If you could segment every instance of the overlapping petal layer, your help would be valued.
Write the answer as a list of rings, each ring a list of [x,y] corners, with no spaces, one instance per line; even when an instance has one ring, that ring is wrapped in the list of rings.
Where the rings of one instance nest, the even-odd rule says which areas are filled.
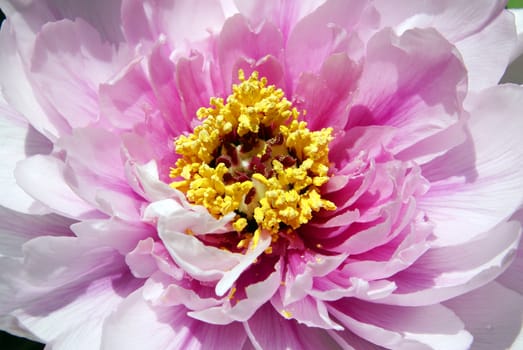
[[[519,108],[523,88],[512,84],[496,86],[511,59],[518,56],[520,48],[513,14],[504,10],[505,1],[271,1],[159,0],[102,2],[0,0],[7,17],[0,31],[0,120],[1,146],[0,201],[0,326],[8,331],[47,343],[51,349],[156,349],[306,349],[329,348],[454,349],[506,347],[513,343],[522,321],[521,303],[520,266],[521,206],[523,202],[523,126]],[[199,108],[209,106],[211,98],[228,98],[242,71],[248,78],[254,71],[284,93],[312,133],[332,128],[329,156],[328,182],[318,186],[321,197],[336,208],[314,212],[311,219],[297,227],[245,232],[232,228],[239,210],[217,216],[186,198],[185,193],[171,187],[170,170],[179,158],[174,141],[190,133],[202,122],[197,118]]]

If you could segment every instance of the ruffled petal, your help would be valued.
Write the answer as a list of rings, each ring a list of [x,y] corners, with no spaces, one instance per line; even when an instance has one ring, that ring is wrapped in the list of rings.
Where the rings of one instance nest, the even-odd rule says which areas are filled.
[[[145,216],[151,220],[157,220],[159,235],[176,263],[192,276],[201,281],[216,281],[216,294],[222,296],[231,288],[242,272],[246,270],[271,243],[271,236],[263,234],[257,243],[253,241],[245,254],[233,253],[211,246],[206,245],[193,235],[204,234],[226,229],[224,225],[230,221],[233,215],[228,215],[219,220],[214,219],[207,211],[198,212],[186,209],[173,200],[163,200],[152,204],[146,209]]]
[[[427,164],[423,168],[423,175],[432,183],[428,193],[420,199],[418,205],[436,225],[434,231],[437,237],[436,245],[460,244],[469,241],[477,235],[489,230],[512,214],[523,202],[523,149],[519,130],[523,127],[523,118],[520,118],[520,94],[523,90],[519,86],[506,85],[491,88],[469,99],[469,108],[471,116],[469,124],[470,139],[461,145]]]
[[[24,42],[18,39],[11,22],[6,20],[2,24],[2,29],[0,32],[0,45],[2,49],[0,56],[0,74],[2,78],[0,82],[3,98],[33,126],[37,130],[52,141],[56,139],[58,135],[67,133],[70,129],[69,125],[55,112],[50,113],[45,111],[43,106],[39,102],[32,86],[32,78],[21,54],[19,46]]]
[[[235,323],[227,326],[217,326],[192,319],[186,315],[187,310],[183,307],[153,307],[143,299],[142,291],[139,290],[129,296],[111,316],[106,321],[103,328],[101,350],[123,349],[138,350],[147,348],[168,350],[185,349],[195,350],[200,349],[217,349],[221,350],[240,349],[246,341],[246,336],[239,323]]]
[[[326,331],[318,328],[310,328],[300,324],[293,320],[287,320],[269,305],[266,305],[258,310],[254,316],[244,323],[246,331],[255,349],[259,350],[264,349],[319,349],[338,349],[339,347],[336,343]]]
[[[18,114],[0,101],[0,112],[3,118],[0,121],[0,157],[2,164],[0,168],[0,181],[3,191],[0,197],[0,204],[6,207],[20,212],[36,214],[43,214],[47,212],[46,208],[36,201],[20,188],[16,182],[14,171],[18,162],[23,160],[28,156],[39,154],[47,154],[51,152],[53,146],[48,139],[44,137],[31,127],[27,125],[24,121],[14,120],[14,118],[21,118]]]
[[[183,277],[183,271],[178,267],[174,263],[170,257],[169,253],[162,243],[155,241],[150,237],[140,241],[132,251],[126,254],[125,260],[132,274],[138,278],[144,278],[149,277],[159,271],[176,279],[179,280]]]
[[[459,121],[462,111],[463,90],[466,85],[466,70],[453,46],[438,33],[432,29],[413,29],[398,37],[390,30],[385,29],[371,38],[367,46],[366,61],[358,88],[358,93],[353,102],[346,128],[357,126],[380,125],[388,125],[398,128],[391,150],[395,153],[403,150],[446,129]],[[448,149],[448,145],[443,143],[442,150]]]
[[[136,165],[129,165],[127,172],[127,177],[131,186],[137,194],[141,195],[145,199],[151,202],[153,202],[174,197],[182,197],[181,193],[178,192],[173,189],[164,182],[159,179],[158,169],[155,162],[151,160],[151,162],[142,166]]]
[[[445,302],[444,305],[454,311],[465,323],[465,327],[474,337],[472,348],[479,350],[489,350],[494,348],[505,349],[515,349],[518,347],[510,347],[520,332],[523,321],[523,296],[504,287],[499,284],[494,282],[483,287]]]
[[[68,123],[72,127],[83,127],[99,119],[98,100],[98,85],[106,81],[123,67],[129,58],[124,45],[119,46],[118,51],[107,42],[102,41],[97,31],[80,18],[73,22],[66,20],[46,24],[39,33],[36,39],[31,64],[32,78],[38,90],[40,96],[46,99],[50,105],[45,111],[57,111]],[[60,37],[59,42],[54,39]]]
[[[121,140],[112,133],[100,128],[75,129],[71,136],[60,139],[57,145],[67,151],[64,176],[71,185],[72,189],[85,201],[111,215],[115,215],[123,218],[139,220],[140,215],[139,210],[143,203],[141,199],[132,189],[126,181],[124,164],[121,153]],[[100,153],[100,148],[105,151]]]
[[[386,0],[376,0],[375,5],[382,17],[381,18],[381,27],[394,26],[400,32],[414,28],[435,28],[445,36],[454,42],[462,39],[481,30],[502,12],[506,2],[502,0],[479,0],[474,2],[446,0],[441,1],[437,0],[430,0],[423,3],[415,0],[401,0],[394,3]]]
[[[510,61],[511,55],[514,50],[516,42],[516,36],[513,16],[507,12],[503,12],[497,17],[483,30],[468,37],[456,43],[456,47],[460,52],[468,72],[469,89],[472,91],[479,91],[497,84],[503,75]]]
[[[96,348],[100,340],[101,325],[104,319],[123,297],[138,287],[140,282],[132,278],[123,267],[121,256],[110,248],[75,237],[60,237],[42,236],[29,241],[23,245],[23,260],[0,258],[1,267],[4,272],[0,278],[0,304],[3,313],[8,312],[16,318],[20,326],[29,331],[41,342],[56,342],[56,347],[62,349],[78,340],[88,348]]]
[[[224,20],[221,4],[214,0],[200,0],[194,1],[188,0],[174,1],[164,0],[156,1],[122,0],[122,20],[123,30],[127,41],[133,44],[157,40],[160,35],[166,35],[173,47],[178,49],[188,42],[200,40],[209,35],[209,31],[216,32],[221,26]]]
[[[138,283],[127,275],[117,275],[106,278],[99,278],[86,287],[82,294],[76,296],[72,293],[68,295],[62,295],[62,298],[73,297],[75,300],[54,311],[34,315],[35,308],[25,311],[15,312],[21,323],[54,349],[65,350],[73,348],[84,350],[96,349],[100,346],[102,331],[102,326],[105,320],[128,294],[138,287]]]
[[[280,61],[283,55],[283,39],[281,34],[277,27],[269,23],[264,23],[261,27],[254,29],[250,28],[245,18],[240,15],[235,15],[225,21],[224,25],[217,40],[217,57],[219,61],[224,90],[229,91],[232,82],[237,82],[237,77],[239,68],[247,68],[239,66],[239,62],[246,62],[250,68],[244,72],[248,77],[253,69],[259,71],[260,75],[267,78],[269,84],[281,84],[282,77],[277,70],[270,70],[260,71],[260,64],[268,57],[273,57],[277,62]]]
[[[52,156],[36,155],[19,162],[15,170],[15,175],[17,182],[22,189],[27,193],[55,212],[74,219],[83,219],[96,218],[102,216],[96,210],[77,195],[71,188],[64,176],[65,164],[59,159]]]
[[[314,297],[308,296],[297,301],[289,303],[284,305],[280,294],[271,299],[271,303],[275,309],[280,311],[280,317],[284,317],[286,319],[293,319],[300,323],[309,327],[314,327],[326,329],[342,330],[344,328],[331,319],[328,313],[326,305],[323,301],[315,299]]]
[[[284,38],[287,38],[290,32],[294,26],[299,20],[312,12],[327,0],[313,0],[305,2],[294,2],[290,1],[280,2],[248,0],[233,0],[240,13],[248,19],[253,27],[255,28],[265,21],[270,21],[278,26],[282,31]]]
[[[160,40],[153,48],[148,60],[148,70],[150,78],[150,82],[158,102],[157,106],[161,113],[164,123],[169,126],[170,130],[176,135],[190,130],[191,120],[192,116],[188,118],[182,107],[182,100],[176,84],[176,67],[169,57],[170,50],[167,44],[164,40]]]
[[[131,129],[137,124],[143,123],[147,115],[155,111],[157,103],[151,86],[144,70],[144,63],[141,56],[133,61],[120,72],[120,74],[109,81],[100,85],[98,93],[100,113],[103,118],[107,118],[114,127],[121,129]]]
[[[324,61],[320,70],[319,74],[303,73],[298,80],[293,97],[296,106],[301,109],[307,112],[306,119],[311,130],[318,130],[325,127],[331,127],[338,132],[346,125],[349,114],[349,104],[357,88],[362,69],[361,65],[353,61],[344,53],[339,53],[329,57]],[[339,135],[338,138],[344,138]]]
[[[115,217],[104,220],[86,220],[73,224],[71,228],[75,235],[87,242],[92,242],[92,244],[98,244],[102,246],[108,246],[113,248],[118,251],[123,255],[129,252],[135,248],[139,241],[155,234],[155,231],[153,227],[142,222],[125,221]]]
[[[331,303],[329,310],[334,317],[351,331],[373,343],[387,348],[400,349],[419,349],[464,350],[468,348],[472,341],[472,336],[465,330],[462,322],[453,312],[441,305],[436,305],[412,308],[382,305],[364,302],[351,299],[345,299]]]
[[[0,206],[0,256],[17,257],[23,256],[23,244],[35,237],[44,236],[68,236],[72,234],[70,227],[75,221],[55,214],[39,215],[29,215],[20,213]]]
[[[313,12],[300,20],[292,30],[290,34],[285,48],[286,52],[286,66],[288,70],[289,80],[294,83],[289,86],[291,89],[297,82],[303,72],[318,73],[322,65],[328,57],[336,53],[345,52],[349,46],[349,34],[361,18],[361,14],[368,5],[368,1],[348,1],[330,0],[321,5]]]
[[[73,20],[77,18],[81,18],[97,29],[104,40],[114,43],[120,42],[123,38],[121,27],[120,14],[120,0],[113,1],[109,3],[104,0],[94,0],[89,3],[65,0],[51,1],[45,0],[41,1],[35,0],[11,0],[2,3],[2,8],[9,18],[16,16],[20,16],[20,20],[24,21],[36,33],[43,22],[49,22],[67,18]]]
[[[222,303],[224,305],[209,308],[199,311],[193,311],[188,314],[190,316],[203,321],[214,324],[229,324],[234,321],[245,321],[251,318],[254,313],[264,304],[269,301],[280,286],[282,276],[281,267],[281,263],[277,262],[271,270],[270,268],[268,276],[267,272],[268,269],[264,266],[260,268],[259,265],[253,265],[245,274],[252,274],[256,276],[263,274],[267,275],[259,281],[249,283],[245,283],[244,279],[248,280],[252,278],[241,276],[236,282],[233,291],[228,295],[229,302]]]
[[[464,243],[460,245],[436,248],[432,248],[407,269],[391,277],[398,287],[392,294],[384,298],[382,302],[408,306],[417,305],[425,305],[449,299],[467,292],[486,284],[501,274],[510,264],[516,253],[521,234],[521,225],[514,221],[502,224],[472,241]]]

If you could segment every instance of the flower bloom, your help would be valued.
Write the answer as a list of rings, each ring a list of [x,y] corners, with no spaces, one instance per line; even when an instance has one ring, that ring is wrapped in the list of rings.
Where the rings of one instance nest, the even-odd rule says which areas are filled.
[[[1,119],[0,326],[10,332],[44,342],[52,349],[468,349],[509,348],[520,330],[523,313],[519,209],[523,201],[522,88],[514,84],[497,85],[508,64],[520,51],[514,15],[504,9],[505,1],[318,0],[302,1],[128,0],[101,1],[0,0],[7,17],[0,30]]]

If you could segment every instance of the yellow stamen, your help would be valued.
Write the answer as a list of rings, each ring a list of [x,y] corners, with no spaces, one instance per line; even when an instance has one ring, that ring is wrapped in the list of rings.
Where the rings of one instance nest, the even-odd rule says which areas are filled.
[[[260,78],[255,71],[247,80],[240,69],[239,76],[241,83],[233,86],[233,91],[226,101],[220,98],[211,98],[211,107],[198,109],[197,116],[204,121],[191,134],[180,136],[175,142],[176,152],[181,156],[171,170],[170,176],[175,179],[171,186],[185,193],[189,202],[206,207],[212,215],[218,218],[232,212],[238,213],[231,226],[234,230],[244,235],[237,244],[237,248],[242,249],[249,246],[253,249],[258,243],[262,230],[267,230],[276,241],[280,230],[287,228],[296,229],[311,220],[314,213],[322,209],[335,210],[335,204],[322,198],[320,189],[329,179],[328,145],[332,139],[332,128],[326,128],[319,131],[309,131],[306,122],[298,120],[299,113],[285,97],[282,90],[267,84],[267,78]],[[267,248],[269,255],[272,250]]]
[[[237,288],[236,287],[232,287],[229,293],[228,298],[230,300],[232,300],[233,299],[235,294],[237,290]]]
[[[281,310],[281,314],[286,318],[288,319],[292,317],[292,313],[289,311],[285,310]]]

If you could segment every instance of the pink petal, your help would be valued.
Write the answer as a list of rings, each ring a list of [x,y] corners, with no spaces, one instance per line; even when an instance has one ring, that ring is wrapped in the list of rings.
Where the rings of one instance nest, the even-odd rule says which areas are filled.
[[[368,1],[346,1],[330,0],[321,5],[313,12],[300,20],[292,30],[289,36],[286,47],[286,62],[291,81],[295,82],[291,86],[294,86],[303,72],[318,73],[323,63],[330,56],[335,53],[339,53],[347,50],[348,44],[347,32],[351,32],[360,19],[360,15],[368,4]]]
[[[330,146],[331,150],[329,160],[335,163],[339,174],[349,174],[354,175],[350,172],[361,173],[363,169],[358,169],[363,168],[368,160],[378,157],[384,153],[384,149],[386,150],[391,148],[391,144],[397,132],[395,128],[387,126],[367,126],[365,127],[354,127],[344,132],[336,131],[336,137],[332,142]],[[330,180],[327,186],[330,186]]]
[[[151,202],[157,201],[174,197],[183,197],[183,194],[173,189],[164,182],[160,181],[157,167],[154,162],[151,162],[142,166],[134,165],[135,166],[130,165],[126,174],[130,184],[136,193]]]
[[[250,21],[252,26],[255,28],[265,21],[270,21],[280,27],[286,39],[291,30],[299,20],[312,12],[318,7],[326,1],[324,0],[313,0],[305,2],[280,2],[248,0],[234,0],[235,4],[242,15],[246,17]]]
[[[95,211],[93,207],[87,203],[74,192],[64,177],[65,164],[60,160],[52,156],[35,155],[18,163],[15,172],[15,176],[20,187],[27,193],[54,211],[68,217],[76,219],[98,218],[101,214]],[[45,184],[41,182],[45,178]]]
[[[185,306],[188,310],[188,314],[192,317],[194,312],[204,311],[210,309],[215,306],[222,304],[227,297],[221,298],[216,296],[212,287],[201,283],[196,280],[187,278],[182,269],[180,269],[175,277],[158,271],[154,273],[147,280],[144,286],[143,293],[143,297],[154,306],[164,307],[179,306]],[[227,324],[231,322],[218,323],[207,320],[202,321],[213,324]],[[192,318],[199,319],[197,316]]]
[[[329,274],[329,273],[338,268],[341,263],[346,259],[348,254],[342,254],[330,256],[325,256],[317,254],[304,253],[300,251],[289,251],[287,257],[286,272],[282,281],[284,284],[280,290],[281,294],[282,303],[286,305],[298,301],[306,296],[313,290],[313,282],[315,278],[319,278]]]
[[[523,296],[504,287],[499,284],[494,282],[468,293],[445,302],[444,304],[456,313],[465,323],[465,327],[474,337],[472,348],[479,350],[488,350],[496,348],[501,349],[516,349],[516,347],[510,347],[521,330],[523,310]]]
[[[72,20],[77,18],[81,18],[98,30],[103,39],[115,43],[121,41],[122,37],[120,18],[120,1],[116,1],[109,3],[103,0],[93,0],[88,3],[65,0],[22,1],[14,0],[2,5],[2,10],[10,17],[19,15],[23,21],[32,25],[36,33],[38,30],[38,24],[45,22],[50,22],[66,18]]]
[[[75,23],[67,20],[46,24],[36,38],[34,52],[31,63],[32,76],[39,91],[52,107],[64,117],[72,127],[82,127],[98,120],[98,85],[106,81],[120,69],[128,59],[124,46],[120,44],[118,53],[108,42],[102,42],[97,31],[79,18]],[[56,41],[55,37],[60,37],[61,41]]]
[[[142,60],[138,59],[129,64],[119,75],[106,83],[101,84],[99,88],[99,102],[100,112],[103,116],[108,118],[112,125],[121,129],[132,129],[136,124],[145,121],[147,115],[152,112],[157,104],[154,97],[152,89],[143,68],[143,64]]]
[[[324,302],[313,297],[307,296],[297,301],[286,304],[284,304],[281,295],[277,295],[271,299],[271,303],[276,310],[281,310],[282,316],[288,319],[293,319],[309,327],[314,327],[326,329],[343,330],[343,327],[333,321],[330,317]]]
[[[399,286],[393,293],[382,300],[382,302],[408,306],[417,305],[425,305],[449,299],[477,288],[491,281],[501,274],[509,265],[516,252],[521,234],[520,223],[510,222],[501,224],[493,230],[482,235],[474,240],[460,245],[437,248],[432,248],[407,269],[395,275],[391,279]]]
[[[371,125],[390,125],[398,128],[393,150],[398,152],[457,123],[460,117],[462,107],[460,102],[463,98],[461,91],[465,87],[466,71],[453,46],[433,30],[416,29],[406,32],[399,37],[389,30],[385,29],[371,38],[367,46],[366,61],[359,85],[359,92],[354,100],[347,127]],[[448,149],[447,144],[442,144],[442,150]]]
[[[113,134],[104,129],[94,128],[87,128],[83,129],[76,129],[70,137],[62,138],[57,145],[67,151],[65,174],[66,180],[70,183],[73,190],[87,202],[109,214],[129,219],[138,219],[140,216],[139,211],[143,201],[132,191],[125,178],[125,171],[121,153],[121,140]],[[101,148],[105,151],[100,152]]]
[[[337,348],[336,344],[326,331],[318,328],[308,327],[300,324],[293,320],[287,320],[269,305],[266,305],[258,310],[251,319],[244,323],[245,328],[250,340],[256,349],[318,349],[333,349]]]
[[[499,277],[495,280],[503,286],[523,295],[523,279],[520,277],[523,276],[523,246],[520,242],[520,245],[514,258],[514,260],[505,272]]]
[[[0,256],[5,256],[14,257],[23,256],[23,251],[22,247],[24,243],[38,236],[68,236],[72,235],[70,227],[75,221],[69,219],[64,217],[53,214],[43,215],[30,215],[19,213],[0,206]]]
[[[389,306],[364,302],[353,299],[344,299],[337,302],[332,303],[329,310],[334,317],[351,331],[363,338],[373,343],[387,348],[400,349],[421,349],[462,350],[467,349],[472,341],[472,336],[464,330],[463,322],[450,310],[440,305],[412,308]]]
[[[36,154],[46,154],[50,153],[52,149],[52,145],[48,139],[44,137],[31,127],[22,121],[7,119],[11,115],[18,118],[20,116],[0,101],[0,110],[4,118],[0,119],[0,159],[2,159],[2,166],[0,169],[0,180],[3,190],[0,200],[0,205],[20,212],[36,214],[43,214],[48,210],[36,201],[20,188],[16,182],[14,171],[18,162],[23,160],[28,156]]]
[[[389,277],[411,266],[421,256],[429,249],[430,243],[427,242],[427,238],[432,234],[432,225],[426,223],[421,220],[416,220],[416,222],[412,222],[397,238],[383,245],[367,251],[363,254],[355,255],[349,258],[343,269],[344,273],[350,276],[367,280],[378,280]]]
[[[184,132],[190,130],[191,122],[195,115],[188,116],[182,108],[182,100],[177,85],[176,79],[177,75],[176,71],[177,67],[169,58],[171,50],[164,41],[161,41],[153,47],[148,64],[148,70],[150,77],[150,82],[156,97],[158,109],[160,110],[165,124],[169,126],[170,131],[175,135],[179,135]]]
[[[186,120],[190,123],[196,123],[196,112],[200,107],[209,105],[210,97],[213,96],[211,84],[208,82],[211,80],[209,76],[210,74],[204,65],[204,56],[197,52],[188,57],[184,57],[179,59],[176,65],[176,82],[181,102],[181,108]],[[195,125],[190,124],[194,127]]]
[[[171,350],[182,349],[194,350],[199,349],[215,349],[224,350],[241,348],[246,340],[246,336],[239,323],[235,323],[227,326],[218,326],[205,323],[192,319],[186,315],[187,310],[183,307],[171,307],[165,308],[153,307],[144,300],[140,289],[127,298],[113,314],[109,317],[104,325],[101,350],[122,349],[143,349],[147,348]]]
[[[349,112],[349,103],[355,92],[361,72],[362,67],[353,61],[344,53],[339,53],[328,57],[323,63],[319,74],[305,73],[301,75],[297,83],[294,94],[295,105],[300,109],[307,112],[305,119],[308,123],[308,127],[313,130],[318,130],[325,127],[331,127],[335,130],[339,130],[346,125]]]
[[[504,1],[479,0],[474,2],[446,0],[430,0],[423,3],[415,0],[401,0],[394,3],[386,0],[376,0],[375,6],[382,15],[381,27],[394,26],[401,32],[414,28],[435,28],[446,37],[453,41],[457,41],[481,30],[489,23],[500,14],[505,5]]]
[[[186,209],[173,200],[163,200],[152,204],[146,209],[145,217],[158,221],[158,229],[159,235],[175,262],[189,274],[201,281],[217,281],[216,294],[220,296],[224,295],[226,291],[230,289],[242,272],[246,270],[271,243],[271,236],[263,235],[255,246],[248,249],[246,254],[233,253],[211,246],[207,246],[194,236],[187,233],[187,229],[196,234],[204,234],[225,229],[224,225],[230,221],[231,215],[226,216],[220,220],[216,220],[205,210],[198,212]]]
[[[2,23],[2,29],[0,32],[0,45],[2,48],[2,53],[0,56],[0,75],[3,77],[0,81],[3,96],[8,103],[26,119],[38,131],[51,140],[55,140],[58,135],[66,133],[71,129],[68,124],[56,112],[52,113],[46,113],[37,99],[32,86],[32,77],[29,73],[21,56],[19,46],[21,42],[17,38],[12,25],[7,20]]]
[[[9,311],[18,319],[20,326],[32,332],[40,341],[62,343],[67,343],[79,340],[89,348],[99,343],[101,326],[104,319],[119,302],[122,298],[140,285],[127,274],[120,255],[110,248],[74,237],[54,237],[48,236],[33,239],[25,244],[23,261],[4,258],[0,260],[4,272],[1,277],[0,300],[2,312]]]
[[[15,313],[23,326],[30,330],[42,340],[53,346],[53,349],[68,349],[72,348],[84,350],[95,349],[100,346],[103,322],[117,307],[126,296],[136,288],[137,284],[128,277],[115,275],[107,278],[100,278],[94,281],[77,295],[73,293],[61,295],[62,298],[74,298],[66,304],[55,310],[38,313],[40,307],[35,307]],[[40,302],[52,303],[52,301],[44,298]]]
[[[521,88],[516,86],[497,86],[468,99],[471,118],[469,124],[471,140],[452,150],[423,167],[423,175],[432,182],[430,191],[419,201],[418,205],[436,225],[434,232],[437,237],[436,244],[441,245],[459,244],[468,241],[479,234],[489,230],[519,208],[523,201],[523,155],[519,130],[523,125],[523,120],[520,116],[520,97]]]
[[[57,145],[67,151],[66,162],[74,171],[90,171],[93,175],[98,175],[98,182],[106,181],[115,183],[111,185],[118,188],[124,186],[124,168],[120,150],[121,146],[121,140],[112,133],[104,129],[98,128],[85,128],[83,129],[75,129],[72,135],[61,138]]]
[[[509,63],[511,55],[516,43],[516,34],[514,28],[514,20],[512,15],[507,12],[503,12],[484,29],[458,42],[456,46],[462,55],[464,63],[467,68],[469,81],[469,88],[473,91],[479,91],[483,89],[497,84],[503,75]]]
[[[73,224],[71,228],[75,235],[87,242],[91,242],[98,245],[111,247],[118,251],[123,255],[129,252],[135,248],[139,241],[155,234],[155,228],[142,222],[125,221],[115,217],[110,219],[94,220],[86,220]]]
[[[341,270],[342,271],[335,271],[323,278],[314,280],[314,289],[309,294],[320,300],[328,301],[337,300],[346,297],[355,297],[362,300],[366,300],[370,301],[382,299],[391,294],[396,288],[395,283],[387,280],[369,281],[354,277],[352,277]]]
[[[144,41],[154,41],[162,34],[166,35],[170,41],[171,47],[182,46],[188,41],[191,42],[203,39],[208,36],[210,31],[214,32],[218,31],[223,22],[223,14],[221,6],[218,1],[210,0],[188,0],[174,1],[164,0],[156,1],[148,0],[144,1],[128,0],[122,0],[122,20],[123,30],[127,39],[134,44]]]
[[[263,59],[269,55],[280,61],[283,54],[283,39],[277,27],[272,24],[265,22],[261,27],[254,29],[250,28],[245,18],[240,15],[236,15],[226,20],[218,38],[217,45],[217,54],[221,69],[221,75],[226,91],[230,89],[231,83],[237,81],[238,70],[235,66],[236,62],[241,58],[249,62],[254,66]],[[280,82],[271,76],[261,75],[267,77],[270,85]],[[245,72],[247,77],[250,72]]]
[[[176,263],[184,269],[189,274],[201,280],[208,281],[216,281],[223,277],[224,271],[230,270],[237,262],[234,255],[217,248],[204,245],[203,243],[185,232],[186,229],[199,228],[206,230],[221,227],[224,223],[220,222],[208,215],[188,211],[172,200],[165,200],[151,204],[147,209],[145,213],[145,218],[158,218],[159,222],[158,231],[161,238]]]
[[[379,346],[370,342],[369,342],[362,338],[347,330],[341,331],[328,330],[328,332],[333,339],[344,349],[349,350],[385,350],[385,348]]]
[[[230,300],[230,302],[226,302],[221,306],[212,307],[204,310],[190,312],[188,316],[213,324],[229,324],[234,321],[248,321],[258,309],[268,302],[280,286],[282,276],[281,263],[277,262],[272,272],[264,279],[258,282],[243,285],[242,275],[238,280],[236,284],[237,290]],[[260,274],[258,265],[254,265],[245,274]],[[241,298],[237,295],[244,294]],[[248,275],[245,279],[249,279]]]

